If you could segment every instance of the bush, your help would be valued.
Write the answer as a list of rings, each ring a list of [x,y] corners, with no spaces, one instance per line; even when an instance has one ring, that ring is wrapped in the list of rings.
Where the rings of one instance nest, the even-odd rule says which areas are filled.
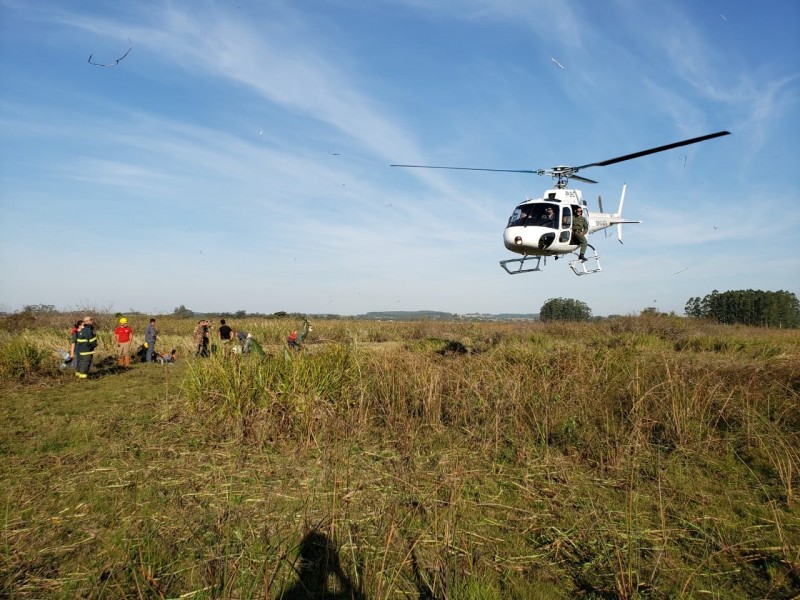
[[[586,303],[574,299],[554,298],[547,301],[540,309],[540,320],[544,322],[551,321],[587,321],[591,319],[592,314],[591,310]]]
[[[23,338],[14,338],[11,342],[0,346],[0,374],[3,378],[20,381],[37,376],[50,376],[57,372],[55,361],[50,351],[39,348],[29,341]]]

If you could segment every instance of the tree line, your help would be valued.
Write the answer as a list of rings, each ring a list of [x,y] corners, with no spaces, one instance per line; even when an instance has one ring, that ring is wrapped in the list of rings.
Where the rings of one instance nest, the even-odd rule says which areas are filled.
[[[707,318],[726,324],[742,324],[756,326],[800,328],[800,303],[794,293],[783,291],[774,292],[748,289],[720,292],[715,290],[703,297],[691,297],[685,307],[685,314],[690,317]]]

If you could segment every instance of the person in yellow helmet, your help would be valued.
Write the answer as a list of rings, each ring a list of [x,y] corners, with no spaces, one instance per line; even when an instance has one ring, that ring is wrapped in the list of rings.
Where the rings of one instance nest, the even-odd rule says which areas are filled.
[[[120,317],[119,324],[114,331],[114,336],[116,347],[118,366],[123,367],[130,367],[132,338],[133,330],[127,323],[127,317]]]

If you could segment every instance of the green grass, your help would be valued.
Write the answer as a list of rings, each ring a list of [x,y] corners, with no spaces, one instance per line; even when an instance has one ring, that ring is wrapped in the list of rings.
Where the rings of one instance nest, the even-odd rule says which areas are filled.
[[[281,345],[291,321],[252,320],[239,324],[265,343],[266,357],[190,359],[192,322],[163,319],[164,345],[180,349],[176,366],[137,365],[128,372],[106,371],[85,382],[51,368],[26,367],[21,377],[5,377],[0,407],[0,478],[3,513],[0,564],[0,595],[13,598],[76,597],[298,598],[300,588],[348,597],[468,600],[514,598],[788,598],[800,592],[800,511],[797,498],[800,436],[800,336],[795,332],[713,327],[676,319],[629,319],[593,324],[362,323],[341,321],[317,322],[307,352],[286,361]],[[27,346],[22,355],[50,355],[64,343],[59,329],[51,326],[0,336],[0,356],[15,355],[20,338]],[[439,353],[452,341],[470,351]],[[104,340],[97,361],[102,362],[111,345]]]

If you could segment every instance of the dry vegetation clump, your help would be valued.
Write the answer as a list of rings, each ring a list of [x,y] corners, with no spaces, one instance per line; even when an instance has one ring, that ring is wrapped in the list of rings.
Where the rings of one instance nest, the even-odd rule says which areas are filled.
[[[57,374],[59,358],[52,352],[42,347],[27,336],[23,334],[4,340],[0,347],[0,379],[4,379],[19,382],[29,382],[33,380]]]
[[[189,358],[172,367],[141,366],[126,373],[79,382],[68,379],[46,389],[10,387],[0,428],[1,478],[7,496],[1,590],[14,597],[279,597],[410,598],[461,600],[484,598],[790,597],[800,589],[800,337],[796,332],[725,328],[688,320],[647,316],[586,324],[391,323],[319,321],[304,353],[284,356],[284,335],[298,325],[290,319],[244,320],[232,324],[261,340],[268,355]],[[158,320],[165,339],[190,351],[192,322]]]

